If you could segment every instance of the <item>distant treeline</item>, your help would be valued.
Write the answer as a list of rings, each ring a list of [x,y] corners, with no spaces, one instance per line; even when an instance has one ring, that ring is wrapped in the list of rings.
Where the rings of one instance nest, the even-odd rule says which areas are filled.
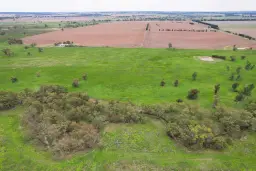
[[[219,26],[215,24],[208,23],[203,21],[197,20],[193,20],[191,21],[195,22],[207,25],[211,27],[212,28],[219,30]]]
[[[256,18],[249,18],[251,19],[247,18],[249,19],[204,19],[204,21],[256,21]]]

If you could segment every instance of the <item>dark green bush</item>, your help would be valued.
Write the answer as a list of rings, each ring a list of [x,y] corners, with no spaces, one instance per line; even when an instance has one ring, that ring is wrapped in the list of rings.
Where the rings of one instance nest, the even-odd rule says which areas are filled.
[[[220,84],[218,84],[214,86],[214,94],[217,95],[220,89]]]
[[[242,80],[241,79],[241,75],[239,74],[236,79],[236,81]]]
[[[176,102],[178,103],[182,103],[184,101],[181,99],[177,99]]]
[[[11,82],[14,83],[18,82],[18,79],[15,77],[11,77]]]
[[[241,56],[242,61],[243,60],[246,59],[246,56]]]
[[[29,46],[34,47],[38,46],[37,45],[36,43],[33,43]]]
[[[226,66],[227,71],[231,70],[230,69],[230,66]]]
[[[198,98],[199,90],[195,89],[190,90],[188,93],[188,97],[187,95],[188,99],[193,100],[197,99]]]
[[[160,83],[160,86],[164,87],[166,83],[165,82],[163,79]]]
[[[239,83],[234,83],[233,85],[232,83],[232,88],[234,92],[237,92],[237,89],[239,85]]]
[[[246,98],[245,97],[242,93],[240,93],[235,97],[235,101],[238,102],[242,101]]]
[[[238,67],[236,70],[237,74],[240,74],[242,67]]]
[[[230,60],[234,62],[235,60],[236,62],[236,57],[232,56],[230,56]]]
[[[243,90],[243,92],[242,90],[243,95],[247,96],[251,96],[252,91],[255,87],[255,85],[253,84],[249,84],[251,85],[246,85]]]
[[[233,72],[229,78],[229,80],[233,81],[235,78],[235,74]]]
[[[192,75],[192,79],[195,80],[197,79],[197,72],[194,72]]]
[[[179,81],[177,80],[175,80],[174,85],[176,87],[178,87],[179,83]]]
[[[245,68],[247,70],[251,70],[252,64],[251,62],[247,61]]]
[[[44,49],[42,48],[38,48],[38,52],[40,52],[40,53],[44,51]]]

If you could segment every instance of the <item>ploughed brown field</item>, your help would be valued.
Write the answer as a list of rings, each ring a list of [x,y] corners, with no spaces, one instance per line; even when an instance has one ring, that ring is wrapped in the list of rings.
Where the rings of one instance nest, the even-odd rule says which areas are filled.
[[[191,25],[189,21],[181,21],[183,22],[171,21],[147,22],[131,21],[133,22],[120,22],[101,24],[93,26],[70,29],[66,29],[63,31],[56,31],[33,36],[24,38],[23,40],[25,44],[35,43],[41,46],[52,45],[57,42],[72,41],[77,45],[90,46],[98,46],[121,47],[135,47],[158,48],[167,48],[169,43],[172,43],[173,47],[177,48],[194,49],[222,49],[227,46],[237,45],[237,47],[249,47],[256,48],[256,42],[241,38],[241,37],[221,32],[214,32],[207,27],[206,25],[198,24]],[[151,23],[147,32],[146,29],[147,23]]]
[[[256,38],[256,21],[212,21],[209,23],[216,24],[222,29],[227,31],[231,31],[235,33],[239,33],[248,35],[252,37]]]

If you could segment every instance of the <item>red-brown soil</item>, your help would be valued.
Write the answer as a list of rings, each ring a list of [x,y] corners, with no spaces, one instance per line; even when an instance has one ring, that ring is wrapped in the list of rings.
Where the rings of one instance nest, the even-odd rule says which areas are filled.
[[[164,21],[158,22],[120,22],[103,24],[87,27],[71,29],[66,29],[63,31],[57,31],[34,36],[24,38],[23,40],[25,44],[37,43],[39,45],[52,45],[57,42],[72,41],[76,44],[86,46],[99,46],[122,47],[135,47],[158,48],[168,48],[168,43],[172,43],[173,47],[177,48],[192,49],[222,49],[227,46],[232,46],[235,44],[239,47],[249,47],[256,48],[256,42],[241,38],[241,37],[221,32],[211,32],[206,25],[198,24],[191,25],[189,21],[178,22]],[[161,31],[164,29],[179,29],[186,30],[188,31]],[[189,31],[187,30],[208,30],[207,32],[195,32]],[[150,23],[150,31],[145,31],[147,23]]]
[[[144,34],[146,26],[146,23],[142,22],[119,22],[115,23],[110,23],[97,25],[93,26],[70,29],[66,29],[63,31],[58,31],[42,34],[24,38],[23,40],[25,44],[30,44],[34,42],[39,45],[52,45],[57,42],[62,42],[67,40],[72,41],[76,44],[86,46],[100,46],[123,47],[138,47],[142,46],[142,43],[144,38]]]

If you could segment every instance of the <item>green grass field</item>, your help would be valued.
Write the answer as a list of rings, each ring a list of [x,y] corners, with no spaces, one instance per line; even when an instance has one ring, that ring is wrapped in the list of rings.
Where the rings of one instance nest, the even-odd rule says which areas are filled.
[[[236,144],[223,152],[204,151],[202,152],[190,152],[175,144],[165,135],[164,125],[159,121],[149,118],[147,124],[113,124],[106,127],[102,133],[102,144],[103,148],[85,152],[81,152],[73,156],[70,156],[61,161],[53,160],[50,154],[42,151],[31,144],[25,139],[19,126],[19,117],[23,112],[24,108],[16,108],[18,109],[8,111],[0,112],[0,130],[3,141],[1,145],[0,168],[3,170],[21,171],[19,170],[51,170],[55,171],[60,170],[128,170],[203,170],[256,170],[255,162],[256,158],[255,153],[256,152],[255,135],[248,136],[247,140],[237,142]]]
[[[241,106],[233,102],[237,93],[231,92],[231,87],[234,82],[229,80],[231,73],[236,72],[236,68],[240,66],[244,68],[246,61],[240,59],[240,55],[245,55],[250,62],[256,63],[256,51],[243,51],[238,52],[226,51],[188,50],[148,49],[130,49],[108,48],[45,48],[44,53],[39,53],[36,48],[26,50],[21,46],[11,46],[16,56],[12,57],[0,56],[0,69],[1,85],[0,90],[19,91],[28,88],[35,90],[42,84],[58,84],[68,87],[69,91],[78,91],[87,92],[91,97],[106,100],[114,99],[122,101],[131,101],[137,104],[148,103],[146,104],[175,102],[179,98],[191,103],[196,103],[203,107],[210,107],[213,101],[213,95],[214,85],[218,83],[221,84],[220,97],[220,103],[229,106]],[[233,62],[228,60],[214,63],[201,61],[194,56],[205,56],[213,54],[232,56],[236,56],[237,61]],[[247,84],[255,83],[255,72],[242,69],[241,74],[240,89]],[[195,101],[190,101],[186,100],[187,92],[193,88],[198,88],[200,91],[199,99]],[[80,88],[72,88],[72,81],[75,79],[80,79]],[[15,85],[9,80],[13,76],[17,77],[19,81]],[[193,72],[198,72],[198,77],[196,81],[192,81],[192,76]],[[82,74],[88,73],[88,81],[82,81]],[[173,83],[177,78],[180,83],[179,87],[174,87]],[[166,87],[160,87],[160,83],[163,78],[166,83]],[[41,77],[36,77],[37,72],[41,72]],[[26,55],[28,51],[32,53],[32,57]],[[226,66],[230,66],[230,71],[227,71]],[[255,99],[255,94],[251,98]]]
[[[8,46],[5,39],[0,37],[0,49],[10,47],[14,53],[14,57],[8,57],[0,53],[0,91],[12,91],[19,92],[26,88],[36,90],[43,84],[56,84],[66,86],[70,92],[88,92],[89,96],[99,99],[110,100],[131,101],[139,105],[144,104],[153,104],[174,102],[181,97],[185,102],[198,105],[205,108],[210,108],[213,101],[214,84],[221,83],[220,96],[220,104],[225,106],[241,108],[251,99],[256,99],[255,89],[251,98],[241,103],[234,103],[235,93],[231,91],[231,85],[235,82],[229,80],[230,75],[240,66],[244,68],[247,59],[256,65],[256,51],[241,51],[235,52],[231,51],[195,50],[142,49],[104,48],[45,48],[43,53],[39,53],[36,47],[24,50],[24,46]],[[33,144],[24,135],[19,120],[25,109],[21,106],[11,110],[0,112],[0,170],[41,170],[50,170],[54,171],[61,170],[96,170],[146,170],[256,170],[256,143],[256,137],[253,133],[244,140],[238,141],[223,152],[207,151],[191,152],[177,144],[166,136],[165,124],[152,118],[147,118],[146,124],[108,124],[101,133],[101,141],[102,147],[91,151],[81,152],[62,160],[55,160],[50,153],[45,151]],[[196,56],[209,56],[214,54],[228,56],[236,56],[237,60],[233,62],[229,61],[207,62],[200,61]],[[241,72],[240,88],[247,84],[256,83],[256,71],[247,71],[243,68]],[[192,87],[200,90],[199,99],[192,101],[186,99],[187,93]],[[72,81],[77,78],[81,80],[79,88],[72,88]],[[198,75],[197,81],[192,81],[192,73],[197,71]],[[88,73],[88,81],[82,81],[83,73]],[[13,84],[10,79],[14,75],[19,81]],[[179,87],[174,87],[173,83],[177,78],[180,83]],[[160,87],[160,82],[163,78],[166,83],[166,87]],[[17,35],[11,34],[16,38],[23,37],[22,33]],[[246,61],[239,58],[243,55],[247,56]],[[36,72],[40,72],[41,76],[36,78]],[[27,56],[27,52],[31,52],[33,56]],[[230,72],[225,68],[230,65]],[[28,33],[32,35],[33,31]]]

